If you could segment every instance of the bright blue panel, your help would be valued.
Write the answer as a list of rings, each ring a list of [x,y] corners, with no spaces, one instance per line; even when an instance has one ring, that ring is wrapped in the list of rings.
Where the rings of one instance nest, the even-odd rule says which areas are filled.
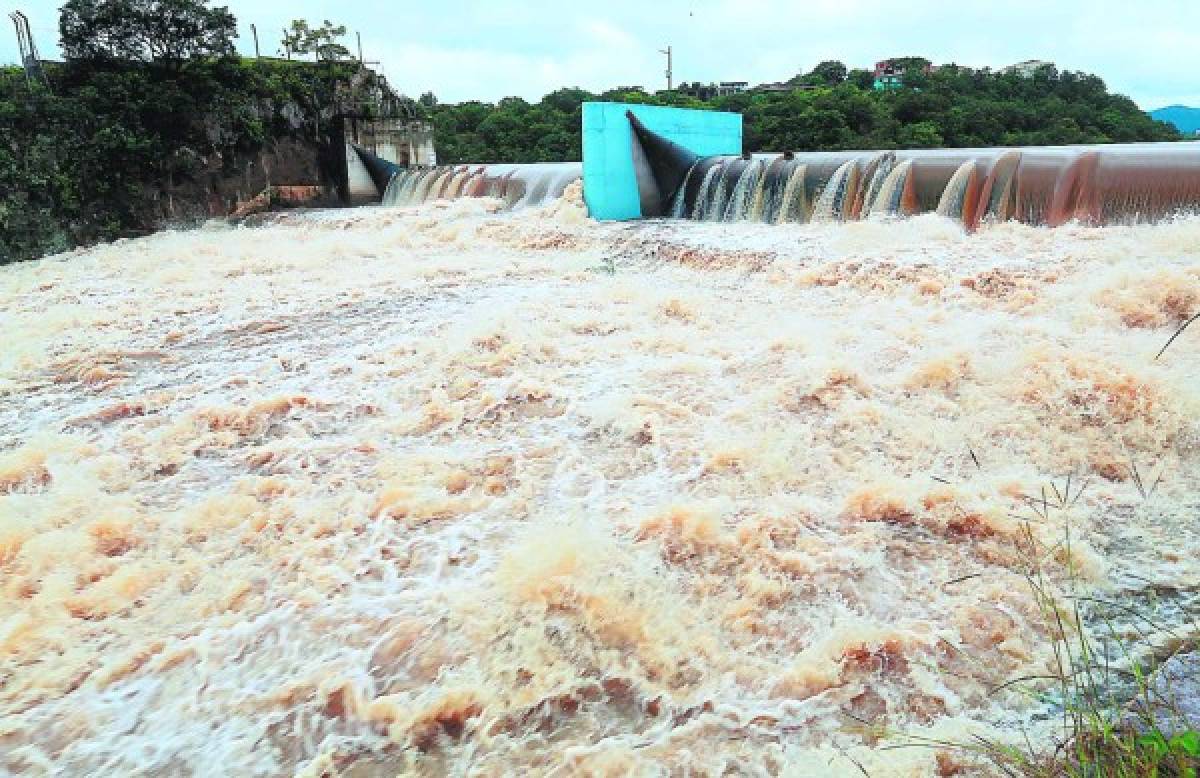
[[[630,104],[589,102],[583,104],[582,134],[584,195],[591,217],[601,220],[641,219],[642,215],[632,157],[632,132],[625,111],[632,111],[647,128],[701,156],[740,154],[742,150],[742,118],[741,114]]]

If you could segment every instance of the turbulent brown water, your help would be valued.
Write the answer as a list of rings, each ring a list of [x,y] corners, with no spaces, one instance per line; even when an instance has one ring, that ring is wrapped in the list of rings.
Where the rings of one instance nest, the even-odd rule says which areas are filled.
[[[0,773],[16,775],[862,775],[990,774],[950,748],[889,749],[861,720],[907,735],[967,743],[977,736],[1049,746],[1057,734],[1052,704],[994,686],[1050,665],[1047,631],[1025,583],[1020,517],[1035,518],[1025,497],[1086,485],[1073,506],[1029,523],[1053,581],[1066,590],[1069,568],[1100,596],[1154,604],[1162,620],[1180,622],[1200,584],[1197,466],[1200,332],[1186,332],[1159,361],[1152,358],[1177,326],[1200,307],[1200,220],[1117,228],[989,226],[972,235],[932,214],[902,222],[792,225],[588,222],[574,186],[551,207],[498,215],[490,198],[281,218],[269,227],[166,233],[0,270]]]

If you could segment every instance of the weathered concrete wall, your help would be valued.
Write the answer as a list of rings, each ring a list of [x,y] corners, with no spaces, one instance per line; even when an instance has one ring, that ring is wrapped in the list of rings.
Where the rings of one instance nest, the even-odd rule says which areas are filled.
[[[348,118],[344,120],[346,140],[384,159],[404,167],[414,166],[425,167],[436,166],[437,162],[433,141],[433,126],[428,122],[395,118],[362,119]]]
[[[404,167],[431,167],[437,164],[433,140],[433,126],[427,122],[394,118],[368,119],[346,118],[344,126],[346,169],[346,199],[351,204],[378,201],[382,194],[372,181],[364,165],[352,146],[356,145],[383,159]]]
[[[146,191],[155,213],[150,220],[161,225],[192,223],[206,219],[224,217],[234,212],[243,204],[272,186],[322,186],[333,190],[338,186],[336,166],[329,163],[329,155],[316,140],[299,137],[283,137],[270,140],[263,148],[253,152],[240,153],[231,158],[212,152],[196,159],[192,172],[171,176]],[[329,204],[336,204],[336,198],[328,198]]]
[[[349,141],[345,145],[346,171],[346,198],[349,204],[354,205],[378,201],[381,196],[366,167]]]
[[[147,192],[156,212],[151,220],[160,225],[181,224],[230,215],[271,187],[320,187],[325,194],[314,205],[360,204],[379,201],[381,195],[350,143],[357,144],[383,158],[401,165],[428,166],[435,164],[432,126],[424,122],[410,122],[400,119],[345,119],[340,132],[336,130],[319,141],[309,135],[310,129],[297,114],[294,135],[273,138],[261,149],[229,158],[213,152],[203,155],[183,149],[180,153],[194,155],[191,173],[166,179]],[[337,118],[326,118],[324,127],[337,127]]]

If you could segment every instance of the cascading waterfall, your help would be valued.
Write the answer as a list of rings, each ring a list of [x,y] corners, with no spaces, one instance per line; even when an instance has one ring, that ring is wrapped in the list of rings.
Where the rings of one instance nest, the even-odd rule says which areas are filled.
[[[448,199],[452,199],[461,196],[463,186],[469,174],[468,170],[464,169],[459,172],[454,174],[448,182],[444,197]]]
[[[853,159],[847,161],[840,166],[829,181],[815,203],[811,219],[813,222],[840,221],[846,217],[845,210],[848,202],[852,201],[858,185],[859,175],[859,162]]]
[[[887,152],[879,157],[876,161],[868,183],[863,192],[862,199],[863,204],[859,214],[863,218],[868,218],[873,211],[883,184],[896,166],[896,155],[892,152]]]
[[[714,196],[716,184],[722,173],[723,163],[718,162],[707,170],[696,198],[694,207],[691,211],[693,220],[706,220],[706,211]]]
[[[728,203],[731,196],[731,190],[736,184],[736,180],[744,168],[745,162],[739,159],[734,159],[724,162],[720,167],[720,174],[718,178],[710,201],[705,208],[705,221],[722,221],[728,211]]]
[[[750,221],[767,223],[828,222],[908,216],[931,212],[956,220],[971,230],[983,223],[1015,220],[1034,225],[1056,226],[1073,220],[1085,224],[1128,224],[1157,221],[1200,209],[1200,142],[1080,147],[824,152],[697,159],[672,200],[669,216],[700,221]]]
[[[446,170],[439,174],[435,183],[431,189],[431,194],[434,199],[446,199],[448,185],[457,173],[460,168],[454,167]]]
[[[749,221],[773,223],[778,215],[780,197],[791,169],[796,164],[792,160],[785,158],[780,158],[767,165],[761,177],[750,208]]]
[[[381,201],[384,206],[411,206],[442,199],[454,199],[464,197],[493,197],[503,199],[509,207],[534,206],[544,204],[560,197],[569,185],[581,177],[581,165],[577,163],[543,163],[528,165],[495,165],[445,166],[433,168],[401,170],[391,179]]]
[[[684,218],[685,214],[686,198],[686,193],[689,185],[696,171],[696,166],[692,166],[688,171],[682,184],[677,191],[672,201],[672,205],[670,214],[671,218],[678,219]]]
[[[778,213],[775,223],[798,222],[804,222],[808,220],[810,213],[810,209],[805,182],[807,175],[807,164],[799,163],[793,167],[784,187],[780,200]]]
[[[407,198],[401,203],[406,205],[422,201],[424,196],[428,191],[433,179],[437,175],[437,170],[425,170],[419,172],[415,178],[412,186],[407,195]]]
[[[1014,206],[1013,200],[1015,196],[1013,184],[1022,153],[1013,151],[1005,154],[995,160],[984,187],[984,195],[987,204],[982,213],[983,218],[992,222],[1004,221],[1009,218]]]
[[[967,216],[965,211],[971,192],[972,187],[977,185],[977,172],[978,163],[974,160],[968,160],[963,162],[951,177],[943,192],[935,212],[941,216],[958,220],[965,220]]]
[[[425,202],[429,197],[431,188],[441,174],[441,170],[436,168],[423,174],[408,204],[417,204]]]
[[[905,213],[912,208],[905,202],[906,188],[908,184],[912,165],[912,160],[906,160],[891,170],[881,183],[878,191],[872,201],[869,215],[873,218],[882,218],[896,216]]]
[[[747,165],[739,175],[724,209],[722,221],[742,221],[751,218],[751,208],[762,177],[765,166],[763,162],[756,160]]]

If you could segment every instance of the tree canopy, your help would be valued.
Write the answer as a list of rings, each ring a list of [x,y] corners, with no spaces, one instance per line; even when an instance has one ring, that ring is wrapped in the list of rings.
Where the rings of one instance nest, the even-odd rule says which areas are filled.
[[[63,53],[70,60],[115,60],[178,65],[193,58],[231,56],[234,52],[233,41],[236,35],[236,20],[226,7],[210,7],[209,0],[68,0],[61,9],[59,26]]]
[[[511,97],[494,104],[474,101],[457,104],[440,103],[430,94],[420,100],[435,125],[439,159],[448,162],[534,162],[581,158],[581,102],[608,100],[741,112],[747,152],[868,148],[1012,146],[1178,140],[1177,130],[1144,114],[1129,98],[1109,93],[1103,80],[1093,75],[1044,67],[1030,76],[948,65],[925,73],[929,60],[910,56],[897,62],[906,67],[902,89],[876,91],[871,70],[849,70],[841,62],[827,61],[789,80],[792,91],[750,91],[701,100],[677,91],[651,94],[639,89],[619,89],[597,94],[579,89],[562,88],[533,103]]]
[[[347,29],[344,25],[333,25],[329,20],[325,20],[321,27],[311,28],[306,20],[296,19],[291,22],[289,28],[285,29],[282,41],[286,53],[301,55],[311,54],[317,61],[337,61],[349,59],[351,55],[350,50],[338,41],[346,35]]]
[[[835,86],[846,80],[848,71],[846,66],[839,61],[823,61],[813,68],[811,72],[804,76],[796,78],[802,83],[819,84]]]

